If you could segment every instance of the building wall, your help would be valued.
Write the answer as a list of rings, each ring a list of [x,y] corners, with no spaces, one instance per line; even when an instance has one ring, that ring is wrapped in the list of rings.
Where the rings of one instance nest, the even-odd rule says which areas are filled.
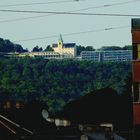
[[[135,103],[133,104],[133,108],[134,120],[134,125],[140,125],[140,102]]]
[[[132,68],[133,72],[132,70],[133,78],[133,90],[134,102],[138,102],[140,103],[140,73],[139,75],[140,71],[139,72],[140,68],[140,18],[135,18],[137,19],[132,19],[132,43],[133,55]],[[139,115],[140,117],[140,113],[139,111]],[[134,118],[136,117],[134,114]],[[140,106],[140,104],[138,105]]]
[[[60,35],[60,40],[59,38],[57,45],[56,43],[54,48],[52,43],[52,48],[55,50],[53,51],[59,53],[62,57],[67,58],[72,58],[77,56],[77,51],[76,44],[73,43],[71,46],[67,47],[64,47],[68,45],[66,44],[72,44],[70,43],[63,43],[62,35],[61,37]]]
[[[30,57],[34,57],[34,58],[38,57],[42,57],[48,59],[59,59],[60,58],[60,54],[57,53],[52,51],[47,51],[49,52],[30,52],[22,53],[18,54],[18,57],[27,57],[25,56]]]
[[[6,100],[8,101],[0,101],[0,109],[19,109],[24,107],[24,103],[21,101],[10,101]]]
[[[117,50],[115,51],[104,51],[100,53],[102,53],[103,61],[109,62],[113,61],[111,62],[118,61],[131,61],[132,59],[132,51],[128,50]]]
[[[113,51],[82,51],[80,55],[81,55],[81,59],[84,60],[92,60],[96,62],[100,62],[102,61],[107,62],[122,61],[131,61],[132,59],[132,51],[130,50],[117,50]]]
[[[102,61],[100,59],[100,52],[98,51],[82,51],[80,55],[81,55],[81,59],[84,60],[92,60],[98,62]]]
[[[60,54],[61,55],[65,56],[66,57],[76,57],[76,51],[77,53],[76,49],[77,51],[76,46],[76,45],[68,48],[64,48],[66,47],[61,43],[58,43],[58,46],[53,48],[54,50],[54,52],[56,52]],[[67,55],[68,56],[66,56],[66,55]]]

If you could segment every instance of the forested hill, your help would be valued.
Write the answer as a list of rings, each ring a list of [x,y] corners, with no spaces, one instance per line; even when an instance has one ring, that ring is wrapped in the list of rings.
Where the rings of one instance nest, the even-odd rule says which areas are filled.
[[[9,40],[1,38],[0,39],[0,52],[7,52],[5,53],[12,52],[25,52],[28,50],[23,49],[21,45],[17,44],[15,44]]]
[[[2,100],[6,99],[15,100],[15,99],[27,101],[34,99],[38,99],[47,102],[48,105],[51,111],[58,110],[67,103],[72,100],[76,99],[85,94],[91,91],[105,87],[111,87],[116,90],[117,90],[119,94],[123,94],[125,82],[125,80],[129,72],[131,72],[131,66],[130,62],[100,63],[96,63],[92,61],[86,61],[64,60],[53,60],[35,59],[29,58],[17,59],[11,58],[13,59],[0,59],[0,99]]]

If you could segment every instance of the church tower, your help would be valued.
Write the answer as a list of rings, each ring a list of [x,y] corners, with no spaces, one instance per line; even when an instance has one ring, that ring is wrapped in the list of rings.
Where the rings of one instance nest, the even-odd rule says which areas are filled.
[[[52,47],[54,50],[54,52],[59,53],[61,56],[61,58],[72,58],[76,57],[76,44],[74,43],[64,43],[63,40],[61,33],[60,35],[57,43],[52,45]]]
[[[63,42],[62,35],[60,34],[58,42],[58,48],[63,48]]]

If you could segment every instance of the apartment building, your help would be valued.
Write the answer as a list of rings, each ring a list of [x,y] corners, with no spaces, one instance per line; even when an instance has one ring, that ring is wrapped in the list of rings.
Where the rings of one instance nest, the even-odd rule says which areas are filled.
[[[132,51],[130,50],[111,50],[107,51],[82,51],[80,55],[81,55],[81,59],[84,60],[92,60],[96,62],[109,62],[124,61],[131,61],[132,59]]]

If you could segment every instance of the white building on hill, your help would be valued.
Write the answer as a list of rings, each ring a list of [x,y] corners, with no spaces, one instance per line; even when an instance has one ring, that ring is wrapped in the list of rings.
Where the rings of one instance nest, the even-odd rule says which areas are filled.
[[[61,34],[57,44],[52,44],[52,49],[53,47],[54,52],[58,53],[64,58],[75,58],[77,56],[77,52],[76,43],[63,43],[62,35]]]

